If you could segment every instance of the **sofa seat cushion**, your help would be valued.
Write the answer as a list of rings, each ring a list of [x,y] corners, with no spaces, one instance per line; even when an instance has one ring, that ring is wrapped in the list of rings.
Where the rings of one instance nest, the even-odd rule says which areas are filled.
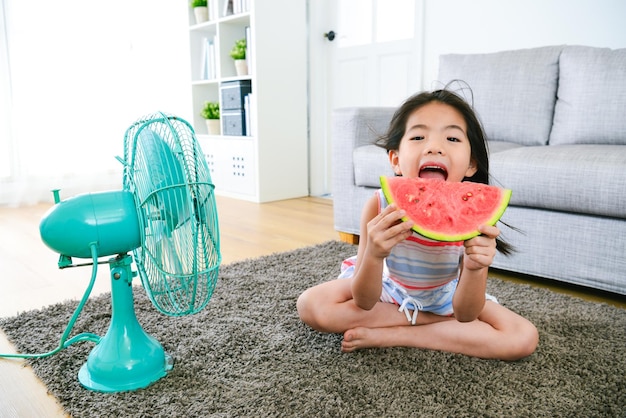
[[[380,188],[380,182],[379,178],[381,175],[394,176],[386,150],[376,145],[367,145],[355,148],[353,151],[354,173],[356,186],[371,187]]]
[[[516,143],[501,141],[488,141],[488,150],[490,155],[494,153],[500,152],[516,148],[522,147],[523,146]]]
[[[440,56],[438,79],[445,85],[455,80],[461,80],[468,84],[471,92],[462,89],[458,83],[453,83],[449,88],[465,96],[467,101],[471,103],[477,112],[485,128],[486,134],[490,140],[513,142],[523,145],[547,145],[552,124],[557,88],[559,56],[564,46],[549,46],[543,47],[483,54],[447,54]]]
[[[512,189],[511,205],[533,207],[584,214],[626,218],[626,178],[623,174],[626,170],[626,146],[618,145],[559,145],[549,146],[522,147],[491,154],[490,161],[490,170],[493,184]]]
[[[617,144],[626,145],[626,48],[613,50],[606,48],[598,48],[582,46],[568,46],[563,50],[560,60],[560,74],[558,90],[558,97],[555,108],[554,124],[550,137],[550,145],[579,144]]]

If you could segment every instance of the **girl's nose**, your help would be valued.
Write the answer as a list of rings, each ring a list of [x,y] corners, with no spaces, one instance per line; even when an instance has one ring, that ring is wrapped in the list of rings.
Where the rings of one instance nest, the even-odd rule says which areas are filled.
[[[426,146],[424,150],[424,153],[428,155],[438,154],[443,156],[444,152],[443,148],[439,142],[440,141],[429,141]]]

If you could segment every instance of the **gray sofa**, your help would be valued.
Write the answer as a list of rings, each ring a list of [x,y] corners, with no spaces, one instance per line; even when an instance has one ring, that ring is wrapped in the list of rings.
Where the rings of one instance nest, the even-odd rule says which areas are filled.
[[[482,122],[489,140],[491,183],[512,189],[512,199],[502,221],[521,230],[521,233],[501,225],[502,237],[515,246],[518,252],[508,258],[499,254],[492,265],[499,269],[541,277],[626,295],[626,49],[615,50],[581,46],[549,46],[487,54],[453,54],[440,56],[439,81],[442,86],[454,79],[464,80],[471,88],[472,95],[466,90],[460,91],[474,106]],[[362,206],[379,185],[378,175],[392,173],[384,150],[372,144],[385,131],[395,108],[354,107],[333,110],[333,178],[334,224],[344,240],[359,234],[359,219]]]

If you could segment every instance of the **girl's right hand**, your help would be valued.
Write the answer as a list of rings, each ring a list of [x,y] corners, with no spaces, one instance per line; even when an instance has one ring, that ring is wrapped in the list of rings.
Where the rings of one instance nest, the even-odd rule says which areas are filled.
[[[397,208],[395,204],[390,204],[379,214],[370,220],[367,224],[367,234],[368,242],[366,250],[369,256],[383,258],[387,257],[395,245],[411,236],[413,223],[412,220],[402,221],[402,217],[406,216],[406,212]]]

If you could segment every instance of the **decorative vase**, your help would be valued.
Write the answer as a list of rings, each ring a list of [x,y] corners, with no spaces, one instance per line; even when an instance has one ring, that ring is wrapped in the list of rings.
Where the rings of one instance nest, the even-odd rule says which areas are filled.
[[[240,60],[234,60],[236,72],[237,76],[244,76],[248,75],[248,68],[247,61],[244,59]]]
[[[206,119],[206,123],[209,136],[210,135],[221,135],[221,126],[220,119]]]
[[[197,25],[198,24],[208,21],[208,7],[194,7],[193,9]]]

